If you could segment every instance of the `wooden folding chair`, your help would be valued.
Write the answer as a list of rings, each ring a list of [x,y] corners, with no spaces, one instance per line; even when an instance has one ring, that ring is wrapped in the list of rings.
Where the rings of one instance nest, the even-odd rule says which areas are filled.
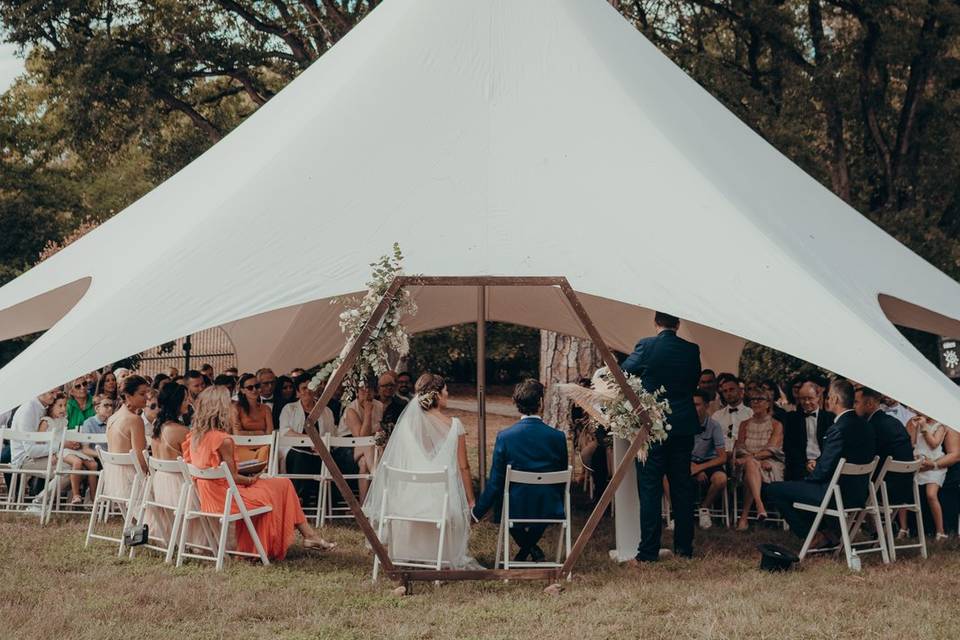
[[[123,454],[111,453],[98,445],[97,449],[104,471],[111,465],[122,467],[132,467],[134,474],[130,485],[115,493],[111,493],[101,482],[92,506],[85,543],[85,547],[89,546],[91,538],[118,543],[118,556],[122,556],[125,548],[123,534],[133,522],[142,493],[144,473],[133,450]],[[123,520],[120,536],[116,537],[95,533],[95,525],[98,520],[106,521],[114,508],[118,508]]]
[[[384,480],[387,488],[384,492],[380,507],[377,535],[380,540],[384,540],[384,530],[395,522],[415,522],[433,524],[439,529],[438,547],[435,563],[418,562],[401,559],[391,559],[394,565],[400,566],[441,569],[443,565],[442,557],[444,548],[449,497],[447,468],[437,471],[418,472],[398,469],[384,465],[378,472],[388,474]],[[402,483],[424,486],[437,484],[443,488],[442,497],[438,517],[434,518],[410,515],[395,510],[388,498],[393,488]],[[373,567],[373,581],[377,581],[380,563],[379,557],[375,555]],[[412,490],[412,487],[405,487],[405,490]]]
[[[270,563],[251,518],[270,512],[273,506],[268,505],[252,509],[246,507],[226,462],[222,462],[219,467],[201,469],[191,464],[185,464],[188,476],[184,479],[188,483],[187,506],[181,521],[179,543],[176,566],[181,566],[185,557],[215,562],[217,572],[222,569],[226,555],[259,558],[264,566]],[[220,522],[220,530],[216,548],[199,545],[190,545],[212,554],[187,553],[187,532],[190,521],[198,518],[214,518]],[[205,512],[199,506],[195,508],[191,506],[199,501],[195,482],[224,481],[228,487],[222,512]],[[253,541],[257,552],[253,553],[243,552],[227,549],[229,527],[242,520]],[[233,505],[237,507],[238,513],[231,513]]]
[[[572,475],[572,467],[568,466],[567,470],[552,472],[527,472],[515,470],[508,464],[506,471],[502,503],[501,517],[495,561],[495,566],[501,566],[505,569],[527,567],[561,567],[564,550],[568,556],[571,548],[571,521],[570,482]],[[543,485],[564,485],[564,518],[514,518],[510,516],[510,484]],[[517,524],[555,524],[561,526],[561,534],[558,538],[555,562],[514,561],[510,560],[510,540],[509,529]]]
[[[852,464],[841,458],[820,504],[814,505],[798,502],[794,503],[794,508],[815,513],[814,520],[799,555],[801,562],[809,553],[818,553],[837,550],[839,547],[811,550],[810,545],[824,517],[837,517],[841,534],[841,546],[844,551],[848,566],[851,570],[859,571],[861,567],[860,555],[880,551],[884,563],[890,563],[874,482],[869,481],[880,459],[876,456],[871,463],[859,465]],[[868,487],[867,501],[863,507],[845,507],[839,483],[841,477],[864,477]],[[862,513],[872,517],[877,534],[874,547],[859,549],[851,543],[858,516]],[[829,507],[832,502],[834,507]]]

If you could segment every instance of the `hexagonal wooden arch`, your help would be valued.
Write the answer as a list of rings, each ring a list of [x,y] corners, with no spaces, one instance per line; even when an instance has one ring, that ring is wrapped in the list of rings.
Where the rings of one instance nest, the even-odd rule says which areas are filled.
[[[574,544],[561,568],[528,568],[512,570],[496,569],[466,570],[446,569],[440,570],[401,568],[394,566],[385,547],[381,542],[315,427],[316,420],[359,356],[361,349],[384,316],[390,303],[404,286],[475,286],[483,293],[488,286],[542,286],[559,288],[632,406],[641,407],[639,399],[627,382],[613,355],[601,338],[595,326],[565,277],[457,276],[444,277],[416,276],[398,276],[393,281],[356,339],[349,347],[343,361],[330,377],[322,394],[306,420],[306,432],[323,462],[329,469],[334,482],[347,503],[356,521],[382,565],[384,573],[406,586],[409,594],[412,581],[455,580],[489,580],[500,579],[556,581],[571,574],[574,565],[588,542],[641,446],[648,440],[651,422],[645,411],[641,413],[643,428],[631,444]]]

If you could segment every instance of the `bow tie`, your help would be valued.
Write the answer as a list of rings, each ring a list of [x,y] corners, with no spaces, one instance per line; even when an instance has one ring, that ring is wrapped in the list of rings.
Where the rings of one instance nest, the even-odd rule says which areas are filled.
[[[731,407],[728,409],[730,413],[736,413],[738,410],[738,408],[736,407]]]
[[[802,415],[804,415],[804,417],[816,417],[818,413],[814,412],[806,412]]]

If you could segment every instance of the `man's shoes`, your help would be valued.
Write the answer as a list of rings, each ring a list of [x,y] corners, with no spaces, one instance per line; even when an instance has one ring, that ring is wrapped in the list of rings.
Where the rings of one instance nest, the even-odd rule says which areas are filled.
[[[523,562],[529,560],[531,556],[531,550],[527,548],[521,548],[518,552],[514,558],[513,562]]]
[[[712,521],[708,508],[700,508],[698,512],[699,523],[700,529],[708,529],[712,527]]]
[[[662,560],[671,558],[674,556],[674,552],[667,548],[660,548],[658,554],[658,559]]]
[[[537,562],[539,563],[545,561],[545,555],[542,549],[536,544],[530,551],[530,555],[533,562]]]

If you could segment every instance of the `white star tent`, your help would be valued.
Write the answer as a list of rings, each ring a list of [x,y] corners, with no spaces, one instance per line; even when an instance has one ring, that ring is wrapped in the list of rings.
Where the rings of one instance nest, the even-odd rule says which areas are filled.
[[[0,340],[49,328],[38,341],[0,372],[0,411],[102,364],[201,329],[221,325],[234,343],[241,368],[309,366],[339,352],[342,342],[331,297],[363,289],[370,263],[399,241],[407,257],[407,272],[428,275],[567,276],[612,348],[628,351],[637,338],[651,332],[650,309],[662,309],[686,319],[685,332],[702,345],[705,365],[734,369],[745,338],[791,353],[876,388],[955,426],[960,425],[958,389],[903,338],[890,321],[946,335],[960,335],[960,287],[838,199],[745,126],[672,63],[602,0],[389,0],[223,141],[98,229],[0,289]],[[556,290],[502,288],[489,291],[488,318],[582,334]],[[420,312],[409,325],[417,330],[476,320],[476,293],[466,288],[419,290]]]

